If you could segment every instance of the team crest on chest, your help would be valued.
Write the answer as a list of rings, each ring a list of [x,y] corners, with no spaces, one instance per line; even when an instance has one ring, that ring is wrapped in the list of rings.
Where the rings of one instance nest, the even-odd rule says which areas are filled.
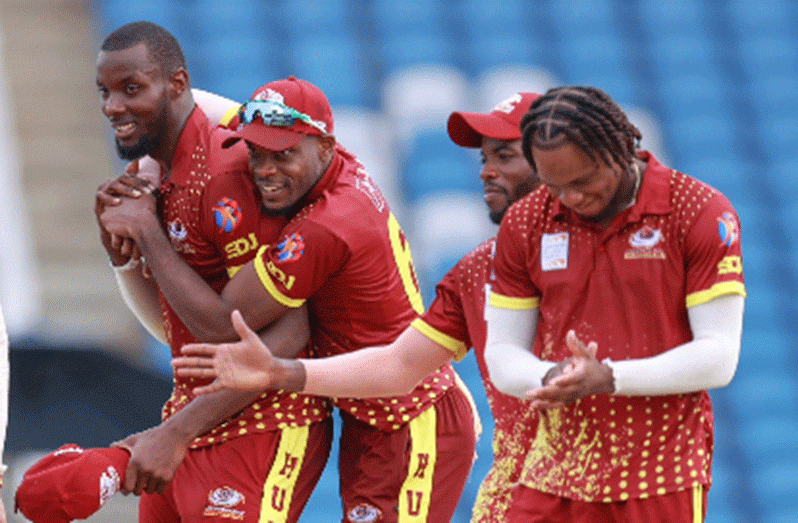
[[[236,200],[228,197],[223,197],[213,206],[213,210],[215,222],[218,228],[222,230],[226,233],[230,233],[236,228],[242,217],[242,211],[241,207]]]
[[[178,218],[168,223],[168,233],[171,241],[176,250],[180,251],[183,243],[186,239],[188,235],[188,232],[182,223]]]
[[[632,248],[624,253],[624,259],[666,259],[666,252],[658,246],[665,238],[659,229],[655,229],[648,225],[646,225],[631,234],[628,241]]]

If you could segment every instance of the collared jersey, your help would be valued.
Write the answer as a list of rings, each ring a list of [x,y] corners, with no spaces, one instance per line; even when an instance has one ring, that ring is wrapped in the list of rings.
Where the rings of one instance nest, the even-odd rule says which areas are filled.
[[[221,149],[221,143],[231,132],[212,125],[198,106],[187,121],[181,134],[170,175],[161,179],[158,214],[174,248],[180,255],[215,291],[220,292],[232,274],[254,257],[260,247],[276,239],[285,223],[285,219],[265,217],[260,211],[260,197],[248,176],[247,151],[243,144],[229,149]],[[191,448],[210,445],[255,431],[267,431],[286,426],[300,426],[323,419],[329,415],[328,403],[320,398],[281,391],[270,391],[263,394],[240,413],[194,441]],[[161,294],[161,303],[166,333],[173,357],[179,356],[181,347],[187,343],[197,341]],[[194,396],[192,389],[201,384],[200,380],[176,377],[172,396],[163,407],[164,420],[186,405]]]
[[[514,205],[504,218],[497,240],[496,279],[490,299],[491,306],[516,309],[537,307],[540,311],[533,352],[541,359],[557,362],[571,355],[565,341],[567,330],[574,329],[581,340],[598,342],[598,359],[624,360],[655,356],[693,339],[686,310],[725,294],[745,294],[742,268],[739,220],[729,201],[717,190],[693,178],[660,165],[650,153],[640,153],[648,163],[636,203],[618,215],[606,229],[583,220],[541,187]],[[523,485],[560,496],[590,501],[615,501],[659,495],[711,482],[710,469],[713,446],[713,420],[709,394],[702,392],[657,397],[590,396],[561,409],[543,410],[522,477]]]
[[[278,301],[289,307],[298,307],[308,300],[311,317],[314,344],[322,357],[390,343],[424,310],[409,246],[394,215],[390,210],[382,194],[359,161],[341,146],[336,146],[335,155],[326,172],[302,203],[301,210],[292,218],[278,242],[270,248],[262,247],[254,262],[259,278],[268,292]],[[337,398],[334,403],[357,418],[384,431],[396,430],[434,404],[453,383],[454,370],[448,363],[421,382],[412,393],[401,397],[360,400]]]
[[[506,512],[509,507],[511,490],[518,481],[522,467],[535,433],[537,410],[531,409],[528,402],[499,392],[489,379],[484,356],[487,331],[485,316],[486,295],[490,287],[495,249],[495,238],[483,243],[462,258],[436,286],[436,298],[422,317],[411,324],[430,339],[451,350],[456,359],[461,359],[468,348],[473,347],[488,401],[494,419],[493,446],[493,460],[490,469],[480,487],[473,509],[472,523],[502,523],[506,521]]]

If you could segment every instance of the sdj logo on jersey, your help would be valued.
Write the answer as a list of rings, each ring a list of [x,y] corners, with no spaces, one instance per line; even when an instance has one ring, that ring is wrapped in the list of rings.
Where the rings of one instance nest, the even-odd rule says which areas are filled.
[[[216,225],[225,232],[228,233],[234,230],[242,217],[242,211],[240,206],[235,200],[228,197],[223,197],[214,205],[213,210]]]

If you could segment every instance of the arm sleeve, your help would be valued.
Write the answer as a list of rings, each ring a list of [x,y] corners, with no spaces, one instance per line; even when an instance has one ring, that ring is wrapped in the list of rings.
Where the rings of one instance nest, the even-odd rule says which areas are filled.
[[[2,310],[0,308],[0,486],[2,486],[2,474],[6,471],[6,466],[2,460],[4,450],[8,420],[9,386],[10,378],[9,349],[9,341]]]
[[[603,360],[612,368],[617,395],[664,395],[686,393],[722,387],[728,384],[735,374],[740,352],[744,305],[744,297],[737,294],[728,294],[688,309],[688,315],[694,339],[654,357],[641,359],[617,361]]]
[[[485,353],[485,358],[490,378],[498,390],[506,394],[526,400],[526,391],[540,387],[544,376],[554,364],[538,358],[532,353],[532,348],[538,321],[538,308],[506,309],[488,305],[486,312],[488,329]]]
[[[126,305],[150,334],[160,342],[167,343],[160,303],[159,293],[154,280],[146,278],[142,273],[139,261],[131,259],[126,265],[118,267],[112,267],[119,290]]]
[[[225,125],[237,111],[240,105],[239,103],[235,101],[214,93],[195,88],[192,88],[192,94],[196,103],[202,110],[213,124],[220,124]]]

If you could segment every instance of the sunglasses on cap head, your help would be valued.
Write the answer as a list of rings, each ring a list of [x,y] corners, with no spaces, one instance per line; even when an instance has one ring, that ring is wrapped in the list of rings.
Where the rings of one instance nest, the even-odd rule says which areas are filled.
[[[243,125],[249,125],[256,117],[260,117],[265,125],[279,127],[291,127],[299,120],[317,129],[324,134],[327,134],[325,123],[314,120],[310,116],[280,102],[269,100],[249,100],[242,105],[239,110],[239,119]]]

